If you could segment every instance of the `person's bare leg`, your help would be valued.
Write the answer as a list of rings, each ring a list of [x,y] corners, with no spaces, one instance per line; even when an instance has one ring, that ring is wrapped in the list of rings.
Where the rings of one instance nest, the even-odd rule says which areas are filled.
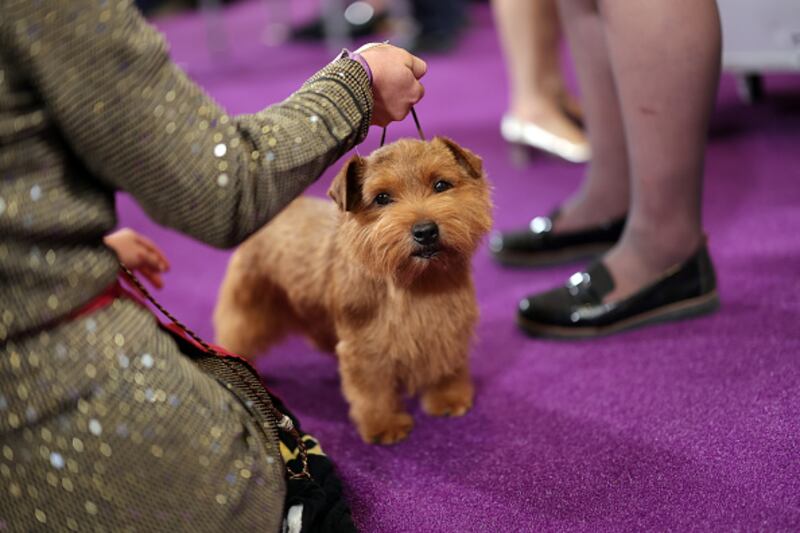
[[[629,178],[628,155],[619,101],[612,73],[602,20],[594,0],[560,0],[559,6],[567,39],[570,46],[579,84],[581,88],[585,124],[592,153],[585,178],[579,190],[561,205],[561,212],[554,225],[554,232],[559,232],[580,230],[601,224],[623,215],[628,211],[629,193]]]
[[[621,240],[603,259],[617,284],[615,290],[605,298],[607,302],[621,299],[658,279],[665,270],[688,259],[704,240],[701,219],[701,198],[707,130],[719,78],[721,46],[719,14],[714,0],[671,0],[667,2],[631,2],[623,0],[600,0],[599,4],[623,117],[630,160],[632,184],[629,218]]]
[[[510,112],[518,119],[534,123],[548,131],[575,143],[585,143],[585,136],[579,127],[569,119],[565,111],[565,106],[575,113],[576,103],[568,97],[559,60],[560,24],[555,0],[493,0],[492,5],[500,36],[510,82]]]

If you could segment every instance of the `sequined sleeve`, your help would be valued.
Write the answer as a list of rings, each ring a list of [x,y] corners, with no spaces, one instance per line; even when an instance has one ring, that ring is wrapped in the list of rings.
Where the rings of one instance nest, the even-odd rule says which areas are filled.
[[[323,68],[286,100],[249,116],[229,116],[170,61],[163,37],[143,19],[128,0],[6,0],[3,7],[2,38],[31,81],[64,137],[95,179],[132,194],[153,219],[219,248],[235,245],[255,231],[321,174],[328,166],[367,135],[372,107],[372,96],[368,76],[357,62],[343,58]]]

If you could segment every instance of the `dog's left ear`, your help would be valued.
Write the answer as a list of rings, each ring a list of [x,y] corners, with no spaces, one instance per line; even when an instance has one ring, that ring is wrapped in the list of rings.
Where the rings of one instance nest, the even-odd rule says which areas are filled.
[[[366,162],[362,157],[355,155],[349,159],[335,177],[328,191],[328,195],[334,200],[342,211],[353,211],[360,201],[361,193],[361,184],[363,177],[364,169]]]
[[[450,151],[460,166],[466,171],[469,176],[477,179],[483,177],[483,170],[481,158],[468,149],[462,147],[452,140],[446,137],[438,136],[434,138],[434,142],[439,142]]]

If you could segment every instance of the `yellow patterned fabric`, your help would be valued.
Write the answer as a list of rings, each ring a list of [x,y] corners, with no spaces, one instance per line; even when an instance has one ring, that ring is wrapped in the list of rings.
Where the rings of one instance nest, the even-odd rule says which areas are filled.
[[[368,76],[357,62],[342,58],[322,69],[285,101],[250,116],[229,116],[170,62],[164,40],[126,0],[2,0],[0,8],[0,529],[113,530],[278,530],[285,486],[277,439],[236,397],[185,359],[173,340],[159,330],[149,313],[126,300],[72,322],[54,323],[104,290],[117,276],[116,258],[101,239],[115,224],[114,191],[130,192],[154,220],[217,247],[235,246],[267,221],[339,157],[366,136],[373,104]]]

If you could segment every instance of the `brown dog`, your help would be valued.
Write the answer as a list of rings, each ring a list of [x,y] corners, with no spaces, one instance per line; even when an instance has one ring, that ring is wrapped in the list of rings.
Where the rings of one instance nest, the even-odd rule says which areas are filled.
[[[489,188],[479,157],[448,139],[439,137],[432,141],[402,140],[377,150],[367,158],[352,157],[335,178],[329,192],[335,203],[309,198],[299,198],[237,250],[230,261],[214,316],[218,344],[249,357],[272,345],[289,331],[301,331],[318,347],[338,355],[343,392],[350,405],[350,415],[364,441],[389,444],[405,438],[414,423],[401,402],[401,392],[420,393],[423,410],[432,415],[464,415],[473,403],[473,388],[468,367],[469,346],[478,315],[470,265],[471,257],[491,225]]]

